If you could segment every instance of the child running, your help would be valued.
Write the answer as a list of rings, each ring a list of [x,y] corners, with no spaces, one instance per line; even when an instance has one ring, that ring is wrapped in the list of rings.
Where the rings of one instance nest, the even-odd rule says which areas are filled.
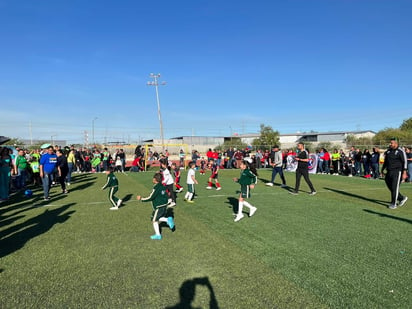
[[[212,189],[213,184],[212,181],[214,180],[216,188],[216,190],[221,190],[221,188],[220,184],[218,180],[218,175],[219,167],[216,163],[214,159],[210,159],[209,164],[209,168],[210,168],[212,173],[208,180],[208,187],[207,185],[206,189]]]
[[[118,190],[118,185],[119,187],[118,180],[114,173],[114,169],[113,167],[109,167],[107,171],[105,171],[107,175],[107,180],[106,184],[102,187],[102,190],[109,188],[109,195],[108,193],[109,200],[112,205],[113,206],[109,209],[112,210],[118,210],[122,202],[122,200],[116,197],[115,194]]]
[[[241,173],[240,178],[234,178],[233,180],[241,185],[241,191],[239,197],[238,212],[233,222],[237,222],[244,218],[243,210],[243,206],[249,207],[249,217],[253,216],[257,209],[244,199],[250,198],[250,189],[253,189],[257,181],[257,173],[254,167],[250,166],[250,162],[243,160],[240,164]]]
[[[166,189],[162,183],[162,176],[160,173],[156,173],[154,176],[152,181],[154,185],[151,194],[147,197],[143,198],[142,196],[138,195],[136,199],[143,202],[147,202],[151,201],[153,210],[151,217],[152,222],[155,234],[151,236],[151,240],[161,240],[162,236],[160,232],[159,222],[166,222],[171,230],[175,225],[173,217],[166,217],[167,211],[168,200],[168,196],[166,192]]]
[[[190,162],[189,164],[189,168],[187,176],[187,181],[188,191],[186,192],[184,200],[190,203],[194,203],[193,198],[194,198],[195,190],[195,184],[198,184],[198,182],[195,177],[195,169],[194,169],[196,165],[195,162]]]
[[[162,182],[163,184],[166,188],[168,195],[169,199],[169,203],[168,207],[174,207],[176,204],[176,195],[173,188],[174,182],[173,178],[170,172],[168,164],[168,159],[164,158],[159,160],[159,161],[161,165],[161,169],[160,171],[163,178]]]
[[[175,178],[174,183],[176,187],[176,192],[180,193],[181,192],[183,191],[183,187],[179,184],[180,180],[180,168],[176,166],[178,165],[176,163],[172,163],[171,166],[172,172],[173,170],[174,176]]]

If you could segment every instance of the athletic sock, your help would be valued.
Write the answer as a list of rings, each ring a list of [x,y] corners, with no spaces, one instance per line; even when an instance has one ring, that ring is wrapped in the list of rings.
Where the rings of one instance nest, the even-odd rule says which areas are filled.
[[[249,208],[250,209],[254,207],[255,206],[253,206],[249,203],[246,201],[245,202],[244,200],[243,205]]]
[[[238,215],[241,215],[242,214],[244,202],[239,201],[238,206]]]
[[[154,231],[156,235],[160,235],[160,230],[158,222],[153,222],[153,225]]]
[[[192,200],[193,197],[193,193],[191,193],[189,192],[187,200]]]

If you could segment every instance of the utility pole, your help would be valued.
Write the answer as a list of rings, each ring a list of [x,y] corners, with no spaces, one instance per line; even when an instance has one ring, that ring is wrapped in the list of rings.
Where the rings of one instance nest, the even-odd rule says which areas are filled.
[[[161,75],[158,73],[159,74],[150,73],[150,77],[154,79],[154,81],[148,81],[147,84],[149,86],[155,86],[156,94],[157,105],[158,111],[158,116],[160,128],[160,136],[162,147],[162,151],[164,151],[164,136],[162,119],[161,115],[160,104],[158,86],[159,86],[158,79]],[[166,85],[166,82],[161,82],[160,86],[161,85]]]

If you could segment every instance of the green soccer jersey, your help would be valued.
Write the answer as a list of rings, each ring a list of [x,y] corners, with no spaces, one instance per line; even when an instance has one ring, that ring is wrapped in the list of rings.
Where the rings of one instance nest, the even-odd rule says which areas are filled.
[[[102,189],[104,189],[110,187],[114,187],[118,186],[118,181],[116,177],[113,172],[112,172],[107,175],[107,181],[105,185],[104,185]]]
[[[248,169],[244,169],[241,173],[239,180],[238,178],[238,183],[242,185],[247,185],[256,184],[257,182],[257,178],[255,174]]]
[[[163,206],[166,206],[168,202],[168,196],[166,192],[166,187],[162,185],[164,184],[159,183],[155,184],[151,193],[149,196],[141,199],[142,202],[147,202],[151,201],[152,203],[153,210]]]
[[[28,165],[28,163],[25,157],[25,156],[18,155],[16,159],[15,164],[18,169],[26,169]]]

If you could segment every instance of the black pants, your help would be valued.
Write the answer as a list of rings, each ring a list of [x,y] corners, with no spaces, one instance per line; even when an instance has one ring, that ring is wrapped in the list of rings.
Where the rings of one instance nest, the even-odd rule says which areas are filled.
[[[396,201],[401,201],[405,198],[404,197],[399,191],[400,184],[402,179],[402,171],[398,170],[393,170],[395,171],[388,171],[385,177],[385,182],[387,186],[391,193],[391,204],[394,205],[396,204]]]
[[[307,168],[303,169],[299,169],[299,167],[296,171],[296,177],[295,192],[298,192],[299,190],[301,177],[303,176],[311,191],[312,192],[316,191],[313,186],[313,185],[310,180],[309,177],[308,169]]]

